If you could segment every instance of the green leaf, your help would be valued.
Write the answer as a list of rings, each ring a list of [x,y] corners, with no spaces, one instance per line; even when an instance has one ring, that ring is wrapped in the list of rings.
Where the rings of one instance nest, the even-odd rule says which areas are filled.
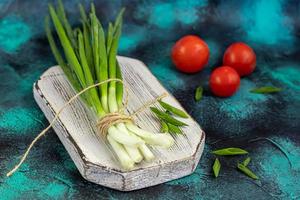
[[[172,114],[170,111],[166,110],[165,113],[169,115],[173,115]]]
[[[182,134],[182,132],[180,128],[179,127],[169,123],[167,123],[168,128],[170,133],[178,134]]]
[[[119,42],[120,36],[121,36],[122,22],[121,17],[119,22],[118,27],[116,27],[115,33],[113,37],[109,52],[108,59],[109,71],[108,69],[109,78],[116,78],[117,59],[116,61],[116,59]],[[114,81],[109,83],[110,86],[115,87],[116,83]]]
[[[203,88],[200,86],[196,88],[195,95],[195,99],[197,102],[201,100],[203,93]]]
[[[245,166],[246,166],[250,163],[251,159],[250,157],[247,157],[243,162],[242,164]]]
[[[116,98],[118,105],[119,109],[123,107],[123,92],[124,94],[123,84],[119,82],[117,82],[116,85]],[[121,79],[119,80],[123,80],[121,69],[119,64],[117,60],[116,67],[116,78]]]
[[[214,162],[213,167],[214,176],[217,178],[219,174],[221,168],[221,164],[218,158],[216,158]]]
[[[82,70],[81,65],[80,65],[74,50],[72,47],[71,43],[65,31],[64,30],[63,26],[58,17],[52,5],[49,5],[49,11],[55,28],[57,33],[60,40],[60,42],[64,50],[65,56],[67,60],[69,65],[71,65],[71,66],[76,74],[77,77],[80,83],[83,88],[87,86],[86,85],[84,75]]]
[[[178,126],[187,126],[187,124],[176,119],[172,117],[166,113],[154,107],[150,107],[151,111],[159,118],[162,120],[163,120],[171,124]]]
[[[121,8],[121,9],[118,14],[115,21],[113,34],[116,34],[117,32],[117,28],[118,30],[119,26],[122,26],[123,17],[124,11],[125,13],[125,8]]]
[[[242,164],[238,163],[237,168],[245,174],[251,178],[257,180],[260,178],[256,175],[248,168]]]
[[[263,94],[270,93],[274,93],[282,91],[282,89],[277,87],[269,86],[265,86],[263,87],[255,88],[250,90],[250,92],[254,93]]]
[[[188,118],[188,115],[183,111],[170,105],[171,104],[168,104],[160,100],[157,102],[161,103],[159,104],[168,111],[169,111],[175,115],[176,115],[183,118]]]
[[[62,69],[70,82],[75,90],[78,92],[78,91],[82,90],[82,88],[79,83],[77,78],[70,69],[65,62],[62,56],[59,51],[57,45],[56,47],[55,41],[51,32],[50,27],[50,19],[48,15],[45,19],[45,29],[48,40],[53,54],[58,64]]]
[[[94,65],[93,57],[93,53],[91,45],[91,38],[90,31],[86,23],[82,22],[83,32],[84,44],[86,56],[90,70],[92,74],[94,80],[96,79],[96,75]]]
[[[64,8],[64,4],[63,6],[62,0],[58,0],[58,3],[57,14],[60,19],[61,20],[68,37],[75,51],[75,53],[77,53],[78,45],[77,47],[76,39],[74,35],[70,24],[69,23],[68,18],[67,20],[66,14]]]
[[[226,156],[227,155],[239,155],[248,154],[248,152],[242,149],[238,148],[223,148],[225,149],[221,149],[213,151],[212,152],[213,154],[218,155]]]
[[[83,6],[80,2],[78,6],[81,18],[83,21],[83,23],[88,23],[88,19],[86,14],[84,6]]]
[[[91,31],[90,29],[91,37],[91,42],[93,58],[94,58],[93,62],[95,70],[92,70],[96,72],[96,76],[98,80],[99,83],[100,81],[100,67],[99,50],[99,29],[96,17],[94,14],[90,14],[91,24]]]
[[[83,36],[80,30],[79,29],[78,38],[79,52],[82,69],[83,69],[87,86],[93,85],[94,83],[94,81],[91,73],[90,68],[88,65],[88,63],[85,52],[84,45]],[[96,88],[93,88],[88,91],[88,92],[97,112],[103,112],[103,109],[101,104],[99,98]]]
[[[109,22],[109,24],[107,34],[107,54],[109,54],[113,38],[113,33],[114,29],[113,31],[113,26],[111,22]]]
[[[169,130],[167,123],[163,121],[161,121],[161,127],[160,132],[165,133],[167,133]]]

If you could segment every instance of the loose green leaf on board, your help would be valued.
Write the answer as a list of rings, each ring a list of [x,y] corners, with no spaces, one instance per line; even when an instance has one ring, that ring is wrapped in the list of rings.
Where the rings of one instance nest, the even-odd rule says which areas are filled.
[[[187,126],[187,124],[178,120],[174,118],[168,114],[154,107],[150,107],[151,111],[159,118],[164,121],[172,124],[178,126]]]
[[[157,102],[161,103],[159,104],[168,111],[169,111],[175,115],[176,115],[183,118],[188,118],[188,115],[183,111],[179,109],[174,107],[171,105],[160,100]]]
[[[169,123],[168,124],[167,123],[168,127],[170,133],[178,134],[182,134],[182,132],[180,128],[179,127]]]
[[[161,127],[160,132],[165,133],[167,133],[169,130],[167,123],[163,121],[161,121]]]

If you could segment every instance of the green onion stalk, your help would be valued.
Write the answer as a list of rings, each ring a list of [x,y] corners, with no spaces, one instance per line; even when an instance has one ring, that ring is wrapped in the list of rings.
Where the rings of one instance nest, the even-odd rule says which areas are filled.
[[[73,30],[68,20],[62,2],[59,0],[56,9],[53,5],[49,4],[49,12],[60,43],[60,47],[58,47],[52,34],[49,16],[45,20],[45,28],[47,37],[53,54],[57,62],[65,74],[76,93],[98,82],[102,82],[111,79],[118,79],[122,80],[122,75],[119,64],[117,60],[117,52],[122,30],[123,14],[125,9],[121,9],[114,23],[109,23],[106,33],[96,14],[95,7],[91,3],[91,10],[89,14],[85,13],[85,8],[79,4],[79,10],[81,18],[81,26],[74,29]],[[158,146],[168,148],[174,143],[174,139],[167,133],[152,133],[138,127],[131,122],[123,122],[109,127],[107,131],[106,138],[117,157],[122,167],[127,170],[132,169],[135,165],[143,160],[150,161],[154,159],[154,155],[147,145]],[[109,113],[119,112],[123,107],[123,83],[115,81],[111,81],[89,90],[81,96],[82,101],[96,114],[97,118],[101,119]]]

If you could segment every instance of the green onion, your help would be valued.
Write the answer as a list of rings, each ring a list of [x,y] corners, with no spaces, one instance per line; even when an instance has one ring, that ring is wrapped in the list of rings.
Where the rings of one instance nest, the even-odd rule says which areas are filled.
[[[63,50],[61,55],[59,48],[56,44],[50,29],[49,16],[45,20],[45,29],[50,46],[54,56],[57,62],[60,66],[74,89],[78,92],[87,87],[99,82],[105,81],[111,78],[117,78],[122,80],[122,75],[120,67],[117,61],[117,51],[121,33],[124,9],[121,9],[114,23],[109,23],[108,27],[107,36],[96,14],[95,4],[91,4],[91,12],[87,15],[84,8],[80,3],[79,8],[82,26],[77,28],[72,29],[67,18],[62,2],[59,0],[57,10],[51,5],[49,5],[49,12],[61,45]],[[140,162],[144,159],[149,162],[155,157],[151,150],[146,144],[168,148],[174,144],[174,138],[169,134],[164,134],[160,133],[154,134],[144,130],[131,123],[118,123],[109,127],[106,136],[107,141],[116,155],[122,167],[127,170],[131,170],[135,164]],[[122,102],[123,96],[123,87],[122,83],[114,81],[107,84],[100,85],[99,88],[92,88],[81,96],[87,106],[95,113],[98,118],[103,118],[108,112],[118,112],[123,106]],[[186,124],[177,120],[164,112],[163,118],[166,118],[167,126],[173,126],[180,130],[177,126]],[[172,111],[178,113],[176,109]]]
[[[113,37],[112,42],[109,53],[108,58],[109,71],[108,69],[109,78],[116,78],[117,74],[117,62],[116,58],[118,45],[119,43],[119,39],[121,35],[121,31],[122,25],[121,26],[122,21],[120,17],[124,14],[120,13],[118,17],[120,18],[118,23],[119,23],[117,27],[116,28],[115,33]],[[118,106],[116,94],[116,83],[117,82],[113,81],[109,83],[108,103],[108,104],[110,112],[114,112],[118,111]]]
[[[96,76],[95,71],[93,57],[93,53],[91,45],[91,35],[89,34],[89,30],[86,23],[84,22],[82,22],[83,32],[84,44],[85,52],[88,64],[90,68],[90,70],[92,74],[93,79],[95,79],[96,81]]]
[[[116,97],[117,103],[119,108],[122,108],[123,106],[123,84],[119,82],[117,82],[116,85]],[[120,67],[118,63],[117,62],[116,77],[117,78],[121,80],[123,80],[123,79]]]
[[[163,121],[161,121],[161,127],[160,132],[165,133],[167,133],[169,130],[167,123]]]
[[[108,79],[108,66],[106,49],[105,42],[105,37],[103,29],[101,24],[97,19],[97,21],[99,28],[99,51],[100,65],[99,63],[100,73],[98,78],[99,82],[100,82],[104,81]],[[104,108],[104,110],[108,111],[107,93],[108,85],[107,83],[100,85],[101,91],[101,101]]]
[[[251,178],[257,180],[259,179],[257,175],[256,175],[248,168],[242,164],[238,163],[237,168],[245,174]]]
[[[78,83],[77,80],[74,80],[74,75],[73,77],[72,72],[67,66],[67,65],[61,55],[56,45],[52,34],[51,33],[49,21],[49,17],[48,15],[45,19],[45,29],[50,46],[53,54],[57,62],[64,72],[65,74],[68,78],[72,84],[73,85],[75,86],[75,90],[78,91],[79,91],[82,89]]]
[[[161,103],[159,104],[168,111],[169,111],[174,114],[180,117],[184,118],[188,118],[188,115],[183,111],[170,105],[171,104],[168,104],[160,100],[157,102]]]
[[[217,178],[219,174],[221,168],[221,164],[218,158],[216,158],[214,162],[213,167],[214,176]]]
[[[133,168],[134,166],[134,162],[129,156],[123,146],[117,142],[109,135],[108,134],[107,139],[112,147],[114,151],[117,155],[120,162],[124,168],[129,170]]]
[[[97,79],[100,80],[100,68],[99,61],[100,63],[99,56],[99,31],[98,24],[96,18],[96,16],[92,14],[90,14],[91,22],[91,31],[90,29],[91,35],[91,40],[92,46],[93,58],[94,67],[96,74]]]
[[[143,138],[146,143],[149,144],[157,146],[162,146],[160,147],[168,148],[172,146],[174,142],[174,139],[168,134],[163,133],[161,134],[153,134],[147,131],[141,129],[130,123],[127,123],[126,126],[129,130],[137,135],[142,138]]]
[[[161,111],[158,109],[154,107],[150,107],[151,111],[159,118],[162,120],[163,120],[171,124],[178,126],[187,126],[187,124],[176,119],[172,117],[166,113]]]
[[[88,19],[84,8],[82,4],[80,3],[78,6],[80,14],[82,21],[84,24],[88,24]]]
[[[85,52],[84,47],[83,37],[81,32],[79,32],[78,36],[79,52],[81,63],[81,64],[83,67],[84,72],[85,76],[85,81],[86,79],[87,86],[93,85],[94,83],[94,81],[92,75],[90,71],[90,68],[87,61]],[[88,91],[90,94],[97,111],[103,110],[101,103],[99,100],[98,94],[95,88],[93,88]]]
[[[77,58],[70,42],[65,32],[61,23],[58,18],[56,13],[54,9],[50,4],[49,6],[49,10],[55,27],[60,40],[64,50],[65,55],[70,64],[74,70],[77,76],[82,87],[86,87],[86,85],[83,72],[81,67]]]
[[[139,146],[144,144],[139,144],[141,145],[135,146],[124,145],[124,147],[131,159],[136,163],[138,163],[142,161],[143,159],[143,157],[138,149]],[[117,128],[124,133],[129,135],[139,140],[141,140],[140,138],[133,134],[128,131],[125,125],[120,123],[121,124],[117,124]]]
[[[151,151],[147,146],[148,145],[143,144],[138,147],[138,148],[142,154],[146,161],[150,161],[154,159],[155,157],[153,153]]]
[[[109,23],[108,31],[107,36],[107,54],[109,54],[112,42],[113,36],[113,30],[114,32],[112,23]]]
[[[72,29],[66,16],[63,4],[61,0],[58,0],[58,6],[57,13],[64,26],[64,28],[69,38],[73,48],[76,49],[77,49],[76,37],[75,39]]]
[[[195,95],[195,99],[197,102],[201,100],[203,93],[203,88],[200,86],[196,88]]]
[[[169,123],[167,123],[168,127],[170,133],[178,134],[182,134],[182,132],[180,128],[179,127]]]
[[[241,163],[245,166],[246,166],[250,163],[251,159],[252,158],[248,157]]]
[[[225,149],[221,149],[213,151],[212,152],[213,154],[218,155],[224,156],[231,155],[239,155],[248,154],[248,152],[242,149],[238,148],[223,148]]]
[[[117,34],[118,30],[118,28],[121,28],[123,20],[123,15],[125,11],[125,8],[122,8],[119,13],[117,17],[116,16],[116,21],[115,21],[113,34]]]
[[[269,86],[264,86],[266,87],[255,88],[250,90],[250,92],[255,93],[263,94],[268,93],[274,93],[282,91],[282,89],[277,87]]]

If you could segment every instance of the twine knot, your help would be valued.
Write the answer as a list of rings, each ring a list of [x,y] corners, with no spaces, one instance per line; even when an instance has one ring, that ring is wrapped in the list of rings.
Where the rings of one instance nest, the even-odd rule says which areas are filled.
[[[124,122],[133,122],[133,120],[132,116],[126,115],[122,113],[116,112],[112,113],[109,113],[107,114],[99,120],[98,121],[96,125],[101,135],[102,133],[105,137],[109,128],[110,127],[116,124]]]

